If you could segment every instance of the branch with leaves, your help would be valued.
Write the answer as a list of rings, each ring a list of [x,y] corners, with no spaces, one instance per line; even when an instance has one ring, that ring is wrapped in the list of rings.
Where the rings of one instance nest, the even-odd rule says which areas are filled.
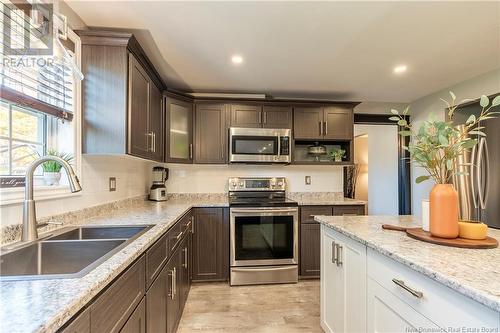
[[[467,120],[463,126],[453,126],[453,120],[454,114],[459,105],[470,100],[466,100],[460,101],[457,105],[455,94],[450,91],[451,101],[443,100],[446,103],[448,111],[448,117],[447,121],[442,121],[434,119],[433,114],[420,126],[418,130],[414,130],[413,126],[405,119],[409,112],[409,105],[402,113],[394,109],[390,110],[393,115],[389,119],[396,122],[403,129],[398,133],[404,137],[410,137],[410,145],[403,147],[410,152],[411,160],[421,167],[425,169],[428,175],[418,176],[415,182],[419,183],[432,178],[437,184],[447,184],[453,175],[463,174],[455,164],[458,157],[475,146],[478,140],[472,136],[478,136],[485,137],[484,128],[481,124],[486,120],[496,118],[500,112],[492,110],[496,107],[500,105],[500,96],[496,96],[491,102],[487,96],[483,95],[480,99],[481,113],[477,116],[473,114],[469,116]]]

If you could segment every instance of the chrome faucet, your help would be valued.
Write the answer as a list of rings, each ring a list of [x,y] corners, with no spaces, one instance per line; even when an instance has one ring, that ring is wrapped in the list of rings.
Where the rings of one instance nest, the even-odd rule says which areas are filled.
[[[26,172],[25,189],[25,197],[23,207],[23,217],[22,240],[23,242],[28,241],[33,241],[38,239],[35,202],[33,199],[33,178],[35,169],[41,164],[48,161],[54,161],[60,164],[66,171],[68,177],[70,189],[72,193],[78,192],[82,190],[80,183],[73,169],[69,163],[62,159],[56,156],[43,156],[32,162],[28,167]]]

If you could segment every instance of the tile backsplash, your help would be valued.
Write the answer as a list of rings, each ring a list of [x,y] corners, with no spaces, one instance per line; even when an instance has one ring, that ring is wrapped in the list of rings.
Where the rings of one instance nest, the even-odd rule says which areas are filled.
[[[37,218],[43,218],[49,216],[60,214],[106,203],[147,194],[151,181],[151,170],[156,163],[127,156],[115,156],[83,155],[82,162],[82,171],[81,180],[83,191],[78,195],[55,199],[39,200],[36,202],[37,214]],[[22,203],[17,203],[1,206],[1,224],[2,226],[22,223]],[[117,186],[116,191],[109,192],[109,177],[115,177]],[[36,199],[36,186],[35,188],[35,201]]]

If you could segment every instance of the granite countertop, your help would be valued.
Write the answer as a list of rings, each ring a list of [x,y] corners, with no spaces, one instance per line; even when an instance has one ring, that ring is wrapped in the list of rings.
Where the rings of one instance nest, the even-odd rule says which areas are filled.
[[[388,224],[409,227],[422,225],[414,216],[316,216],[315,220],[373,249],[382,254],[399,262],[488,307],[500,312],[500,248],[490,249],[466,249],[436,245],[416,240],[407,236],[404,232],[384,230],[381,228],[382,224]],[[490,236],[500,240],[500,230],[490,228],[488,232]]]
[[[299,205],[305,205],[309,206],[320,205],[366,205],[367,201],[360,200],[348,198],[343,197],[343,192],[288,192],[287,197],[292,200],[297,201]]]
[[[299,199],[297,202],[301,205],[309,206],[320,205],[331,205],[329,206],[336,205],[366,205],[367,203],[366,201],[354,199],[346,198],[335,199],[325,198],[306,198],[302,199]]]
[[[22,281],[0,281],[0,331],[12,333],[17,332],[54,332],[64,324],[158,239],[183,215],[192,207],[228,207],[227,197],[220,197],[211,198],[207,196],[206,198],[174,199],[164,202],[139,201],[132,203],[125,208],[98,212],[97,216],[82,219],[78,221],[77,225],[142,225],[146,224],[154,226],[128,245],[81,278]]]

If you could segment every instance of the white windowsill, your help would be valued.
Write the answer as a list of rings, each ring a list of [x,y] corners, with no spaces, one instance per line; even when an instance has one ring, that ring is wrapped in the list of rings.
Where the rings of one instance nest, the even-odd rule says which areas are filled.
[[[62,185],[58,186],[34,186],[34,199],[37,201],[49,200],[53,199],[73,197],[82,195],[82,191],[75,193],[71,193],[68,185]],[[0,190],[0,206],[12,205],[22,203],[24,200],[24,194],[25,190],[23,186],[19,188],[6,188]]]

